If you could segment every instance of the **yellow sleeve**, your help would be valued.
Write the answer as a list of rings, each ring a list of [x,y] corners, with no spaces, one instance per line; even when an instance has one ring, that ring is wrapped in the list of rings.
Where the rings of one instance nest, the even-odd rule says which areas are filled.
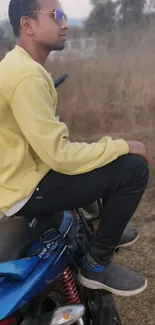
[[[22,132],[27,139],[27,140],[41,160],[45,163],[52,169],[63,174],[74,175],[84,173],[103,166],[118,158],[120,156],[128,153],[129,149],[128,145],[123,139],[113,140],[109,137],[103,137],[99,142],[88,144],[89,143],[70,142],[69,137],[69,132],[67,127],[64,123],[57,121],[54,112],[54,105],[52,95],[49,90],[46,80],[37,76],[32,76],[24,79],[17,87],[12,98],[11,107],[16,120]]]

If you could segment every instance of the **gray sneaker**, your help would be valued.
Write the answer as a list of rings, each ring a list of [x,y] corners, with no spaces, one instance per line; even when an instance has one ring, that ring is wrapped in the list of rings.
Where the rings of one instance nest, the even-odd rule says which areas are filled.
[[[87,288],[97,290],[97,289],[101,290],[105,290],[110,292],[116,295],[123,296],[132,296],[138,294],[142,292],[146,289],[147,285],[147,279],[130,269],[125,268],[113,262],[112,262],[106,267],[99,265],[91,265],[87,264],[86,258],[84,258],[82,267],[79,273],[79,280],[82,285]]]
[[[133,227],[129,226],[127,226],[124,231],[121,238],[120,242],[117,248],[125,247],[124,248],[134,245],[137,240],[138,240],[139,236],[137,229]]]

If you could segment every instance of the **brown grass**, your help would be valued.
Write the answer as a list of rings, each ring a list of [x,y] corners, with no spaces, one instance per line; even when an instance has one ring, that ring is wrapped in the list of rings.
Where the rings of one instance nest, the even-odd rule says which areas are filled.
[[[149,283],[148,289],[142,294],[130,299],[117,299],[121,312],[124,325],[154,325],[155,321],[155,308],[153,307],[155,299],[155,258],[154,254],[155,234],[155,205],[154,201],[155,191],[155,62],[154,55],[147,52],[139,53],[133,54],[118,54],[106,53],[99,59],[91,59],[86,61],[56,62],[48,64],[48,70],[51,71],[54,78],[60,73],[68,71],[69,75],[69,79],[58,89],[59,101],[58,110],[61,119],[66,122],[69,128],[72,139],[90,141],[99,139],[101,135],[108,134],[117,137],[122,137],[126,139],[134,139],[143,141],[146,145],[150,158],[150,179],[147,191],[140,206],[137,210],[132,222],[138,227],[140,234],[140,239],[136,245],[132,248],[121,252],[118,258],[121,263],[133,268],[147,276]]]

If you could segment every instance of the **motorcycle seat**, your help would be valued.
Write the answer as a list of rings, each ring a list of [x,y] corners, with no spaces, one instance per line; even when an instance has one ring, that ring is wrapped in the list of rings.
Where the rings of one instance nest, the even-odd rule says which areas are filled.
[[[5,268],[9,269],[9,261],[21,259],[21,258],[25,257],[28,251],[32,246],[40,237],[44,232],[52,228],[59,229],[60,232],[65,236],[71,226],[73,219],[72,214],[69,212],[60,213],[54,214],[46,219],[39,220],[33,219],[31,221],[22,216],[20,217],[6,218],[0,221],[0,274],[4,274]]]

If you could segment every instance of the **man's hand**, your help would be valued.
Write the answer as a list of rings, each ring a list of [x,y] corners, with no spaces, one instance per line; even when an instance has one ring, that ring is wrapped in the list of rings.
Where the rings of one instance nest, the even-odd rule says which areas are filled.
[[[142,142],[134,141],[126,141],[129,147],[129,153],[136,154],[137,154],[144,158],[147,163],[148,163],[148,157],[146,152],[146,148],[145,146]]]

